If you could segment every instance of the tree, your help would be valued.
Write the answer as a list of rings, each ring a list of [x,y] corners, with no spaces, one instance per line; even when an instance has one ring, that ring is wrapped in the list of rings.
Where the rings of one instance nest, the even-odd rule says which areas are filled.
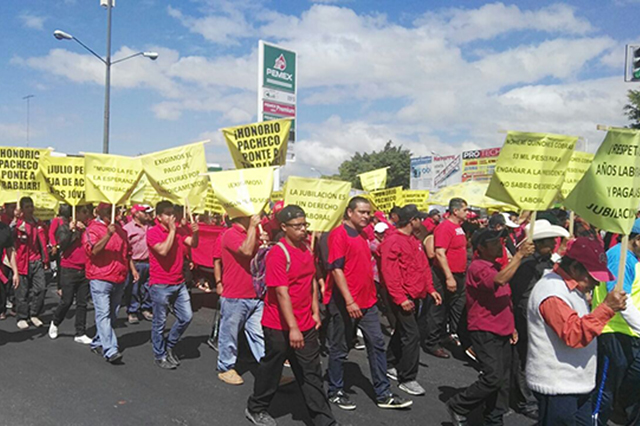
[[[344,161],[339,167],[339,173],[331,178],[352,182],[353,188],[362,189],[361,183],[358,174],[385,167],[389,167],[387,174],[387,188],[401,186],[408,190],[410,179],[410,159],[411,155],[410,151],[399,146],[393,146],[392,141],[388,141],[385,146],[381,151],[361,154],[357,152],[351,159]]]
[[[635,129],[640,129],[640,90],[629,90],[627,95],[629,103],[625,105],[623,109],[625,114],[632,123],[627,127]]]

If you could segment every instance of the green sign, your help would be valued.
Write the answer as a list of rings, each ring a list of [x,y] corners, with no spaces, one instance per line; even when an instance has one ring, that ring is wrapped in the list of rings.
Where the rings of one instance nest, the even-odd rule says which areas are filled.
[[[296,69],[296,53],[276,47],[265,43],[264,45],[263,80],[263,86],[295,93],[296,85],[295,77]]]

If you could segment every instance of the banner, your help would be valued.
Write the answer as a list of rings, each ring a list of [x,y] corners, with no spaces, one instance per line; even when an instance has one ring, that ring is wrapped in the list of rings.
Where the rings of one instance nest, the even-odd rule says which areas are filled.
[[[144,173],[139,180],[131,194],[128,204],[134,205],[135,204],[143,204],[148,205],[154,208],[158,202],[163,200],[152,185],[149,182],[147,177]]]
[[[50,220],[57,216],[59,209],[60,202],[53,194],[46,192],[35,192],[22,195],[20,196],[30,196],[34,202],[34,217],[40,220]]]
[[[379,190],[375,191],[371,191],[370,194],[377,210],[382,211],[388,214],[394,206],[402,206],[403,202],[403,191],[401,186],[392,188]]]
[[[561,188],[561,196],[565,199],[584,175],[593,161],[594,154],[576,151],[574,151],[567,167],[564,181]]]
[[[501,148],[488,148],[490,149],[471,150],[462,152],[461,181],[465,182],[470,180],[475,181],[490,181],[491,177],[493,174],[494,170]]]
[[[211,185],[215,195],[218,200],[231,219],[243,216],[251,216],[259,213],[264,209],[270,198],[273,187],[273,169],[270,167],[264,168],[241,169],[210,173],[208,173]]]
[[[136,187],[142,173],[142,169],[140,159],[122,156],[106,154],[85,154],[85,184],[86,200],[89,202],[105,202],[116,205],[125,203],[129,198]]]
[[[207,211],[211,214],[217,214],[224,215],[225,212],[219,200],[215,196],[213,190],[209,187],[207,190],[206,195],[200,204],[193,208],[193,212],[199,214],[203,213]]]
[[[280,119],[234,127],[221,129],[228,146],[236,168],[260,168],[285,165],[288,141],[291,124],[291,119]]]
[[[565,206],[573,210],[590,224],[602,230],[625,235],[629,234],[635,220],[640,200],[640,131],[628,129],[610,129],[600,146],[588,170],[565,200]]]
[[[428,204],[429,190],[403,190],[402,195],[403,200],[401,204],[403,206],[409,204],[415,204],[419,210],[424,211],[428,210]]]
[[[389,167],[378,169],[356,175],[360,178],[362,189],[369,192],[380,189],[384,189],[386,187],[387,177],[387,170]]]
[[[288,178],[284,199],[285,206],[293,204],[300,206],[306,212],[306,220],[310,225],[308,230],[314,232],[326,232],[331,230],[339,223],[343,216],[349,200],[349,195],[351,188],[350,182],[298,177],[292,176]]]
[[[189,203],[194,206],[199,205],[204,197],[209,186],[206,175],[207,169],[204,142],[196,143],[144,155],[139,157],[145,174],[153,187],[161,199],[166,199],[180,205],[185,205],[185,198],[189,197]]]
[[[488,197],[516,206],[524,210],[545,210],[549,208],[558,194],[563,183],[566,169],[578,138],[573,136],[569,136],[539,133],[508,132],[504,145],[501,150],[493,175],[486,193]]]
[[[57,198],[67,204],[73,206],[77,206],[85,202],[85,179],[84,166],[85,162],[84,158],[77,157],[59,156],[53,156],[47,153],[41,160],[42,172],[46,179],[51,193]]]
[[[3,197],[11,197],[16,198],[19,193],[48,192],[47,183],[41,171],[41,160],[49,153],[48,149],[10,147],[0,147],[0,188],[4,194]]]

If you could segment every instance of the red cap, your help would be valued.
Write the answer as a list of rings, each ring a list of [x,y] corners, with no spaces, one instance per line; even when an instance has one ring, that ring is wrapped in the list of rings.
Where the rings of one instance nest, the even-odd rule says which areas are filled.
[[[108,203],[102,202],[100,202],[97,207],[97,210],[110,209],[112,205]]]
[[[615,277],[608,268],[607,263],[607,256],[602,243],[595,239],[590,237],[580,237],[569,242],[567,251],[565,256],[580,262],[594,279],[600,282],[606,282],[613,281]]]
[[[476,212],[472,211],[469,210],[467,213],[467,219],[475,219],[479,217],[479,216]]]
[[[274,204],[273,209],[272,208],[274,214],[279,212],[280,211],[284,208],[284,201],[280,200],[281,201],[278,201]]]
[[[150,212],[153,210],[150,206],[142,204],[136,204],[131,208],[131,212],[133,213],[140,212]]]

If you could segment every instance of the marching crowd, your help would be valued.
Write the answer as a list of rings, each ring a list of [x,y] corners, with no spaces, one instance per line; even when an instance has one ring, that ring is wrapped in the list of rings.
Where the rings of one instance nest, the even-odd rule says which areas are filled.
[[[344,364],[351,349],[365,345],[377,405],[382,409],[405,409],[426,392],[417,379],[421,349],[437,358],[450,358],[450,348],[459,348],[479,364],[478,380],[445,403],[454,425],[465,425],[471,412],[482,406],[485,425],[501,425],[510,406],[543,425],[607,424],[616,409],[627,425],[640,424],[640,218],[634,224],[627,247],[621,247],[618,235],[604,234],[577,217],[571,236],[566,212],[556,209],[535,214],[495,213],[485,218],[459,198],[452,198],[445,213],[434,209],[426,214],[412,204],[394,207],[388,215],[373,209],[368,199],[358,196],[349,200],[342,223],[329,233],[309,233],[305,212],[300,206],[276,203],[270,216],[237,217],[226,221],[226,229],[217,237],[210,253],[213,263],[211,278],[200,287],[220,295],[220,320],[214,324],[209,343],[218,350],[218,379],[232,386],[245,382],[236,369],[240,333],[244,333],[253,358],[259,363],[245,415],[253,424],[268,426],[277,424],[267,411],[279,387],[289,381],[281,375],[285,365],[290,365],[314,425],[337,425],[331,407],[354,411],[358,407],[344,390]],[[200,243],[200,224],[179,206],[163,200],[154,207],[135,204],[127,214],[112,212],[112,205],[101,203],[97,206],[61,207],[59,216],[46,224],[34,217],[33,199],[26,197],[5,205],[0,220],[0,248],[4,251],[0,290],[0,320],[14,315],[19,329],[42,326],[41,315],[51,265],[56,264],[59,301],[47,334],[53,340],[75,300],[75,340],[114,365],[123,359],[113,326],[121,304],[126,305],[128,322],[152,321],[151,341],[155,363],[161,369],[176,369],[181,363],[174,350],[193,317],[188,286],[193,279],[189,253]],[[87,304],[94,303],[96,333],[92,339],[86,335]],[[319,356],[325,346],[329,355],[325,376]],[[616,288],[616,274],[625,270],[623,289]],[[381,329],[384,323],[393,331],[387,344]],[[165,330],[169,313],[176,317],[169,331]],[[407,397],[393,393],[392,381]]]

